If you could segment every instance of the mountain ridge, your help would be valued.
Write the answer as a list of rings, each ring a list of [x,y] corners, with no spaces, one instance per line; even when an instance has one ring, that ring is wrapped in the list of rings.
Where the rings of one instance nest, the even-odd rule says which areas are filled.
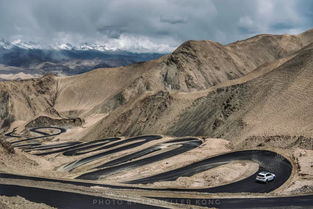
[[[83,42],[76,44],[71,43],[67,42],[63,42],[59,41],[51,44],[42,44],[38,42],[28,41],[22,41],[21,39],[17,39],[12,41],[9,41],[3,38],[0,38],[0,48],[9,49],[16,47],[24,49],[31,49],[52,50],[77,50],[86,51],[91,50],[104,52],[109,53],[117,53],[124,52],[135,53],[139,53],[125,50],[123,50],[116,48],[109,47],[104,44],[96,43]]]
[[[290,113],[296,109],[294,103],[288,103],[284,110],[286,115],[277,107],[280,100],[286,103],[284,97],[296,99],[299,90],[310,93],[310,88],[304,89],[300,80],[309,81],[310,59],[313,55],[312,44],[304,45],[312,42],[312,30],[298,35],[261,35],[245,40],[225,45],[210,41],[186,41],[171,54],[163,56],[158,59],[116,68],[99,69],[79,75],[64,77],[49,76],[44,78],[18,82],[2,82],[7,91],[9,101],[2,101],[6,107],[1,117],[9,122],[0,124],[4,128],[8,129],[32,120],[36,117],[43,115],[55,118],[82,118],[86,123],[77,136],[88,140],[104,137],[124,135],[129,136],[156,133],[179,136],[186,135],[200,135],[224,137],[228,139],[260,134],[264,132],[270,132],[271,128],[268,124],[277,127],[273,133],[278,134],[289,134],[280,124],[281,119],[288,120],[288,107]],[[30,89],[28,95],[21,97],[17,90],[22,87],[20,83],[24,84],[23,88]],[[301,96],[303,101],[300,113],[311,103],[309,99]],[[28,112],[21,118],[15,109],[24,109]],[[29,106],[19,106],[25,99],[31,101]],[[312,135],[313,133],[304,129],[303,135]],[[294,130],[297,123],[290,123],[290,127]],[[309,130],[311,126],[307,123],[303,126]],[[265,128],[255,128],[258,120],[259,125]],[[306,76],[297,77],[302,71]],[[280,90],[285,86],[287,93]],[[263,99],[272,103],[259,102]],[[270,118],[273,122],[268,121],[264,115]],[[39,95],[44,101],[37,100]],[[289,133],[298,134],[290,129]],[[286,96],[280,97],[275,94],[281,94]],[[35,109],[31,103],[38,105]],[[287,76],[294,79],[283,79]],[[294,89],[286,88],[295,85]],[[299,70],[289,71],[294,68]],[[48,79],[48,82],[41,79]],[[275,107],[270,106],[275,103]]]
[[[64,44],[48,47],[41,46],[35,43],[22,42],[20,41],[12,43],[4,40],[0,41],[0,79],[20,79],[34,77],[38,77],[45,74],[72,75],[83,73],[98,68],[105,68],[123,66],[138,62],[140,62],[158,58],[164,54],[152,53],[140,53],[118,50],[108,50],[99,45],[85,43],[79,47],[75,47],[70,44]]]

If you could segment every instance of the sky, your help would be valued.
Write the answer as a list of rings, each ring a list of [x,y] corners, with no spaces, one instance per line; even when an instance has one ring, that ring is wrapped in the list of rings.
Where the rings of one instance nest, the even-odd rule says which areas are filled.
[[[0,37],[10,41],[18,40],[38,42],[42,44],[67,43],[77,44],[87,42],[104,45],[112,49],[119,49],[137,52],[170,52],[186,40],[212,40],[225,44],[250,37],[260,33],[283,34],[297,34],[313,27],[313,1],[309,0],[0,0]]]

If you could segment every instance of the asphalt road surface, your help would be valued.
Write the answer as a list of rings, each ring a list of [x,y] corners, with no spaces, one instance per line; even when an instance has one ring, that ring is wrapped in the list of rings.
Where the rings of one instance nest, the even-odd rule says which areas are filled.
[[[274,152],[263,150],[247,150],[245,151],[233,152],[221,155],[194,163],[190,165],[149,177],[128,182],[126,183],[137,184],[143,184],[152,183],[160,181],[172,181],[182,176],[190,176],[229,162],[236,160],[249,160],[255,162],[259,164],[259,170],[254,174],[240,181],[225,185],[211,188],[199,189],[169,189],[175,191],[194,191],[212,193],[219,193],[223,192],[232,193],[246,192],[261,193],[269,192],[274,190],[282,185],[290,176],[292,171],[292,167],[289,161],[282,156]],[[266,184],[262,183],[258,183],[255,181],[255,177],[258,172],[263,170],[273,172],[276,176],[275,180]]]
[[[294,209],[304,209],[313,208],[313,195],[309,195],[305,196],[284,197],[266,198],[224,198],[208,199],[204,198],[200,199],[194,198],[153,198],[156,199],[166,201],[172,203],[180,203],[185,205],[189,205],[192,207],[193,205],[212,208],[236,208],[240,209],[247,208],[251,209],[255,208],[259,208],[267,209],[265,208]]]
[[[113,204],[115,200],[108,199],[107,205],[104,205],[105,198],[88,195],[83,195],[75,193],[65,192],[46,189],[37,189],[39,188],[21,186],[0,184],[0,195],[14,196],[18,195],[34,202],[42,203],[59,208],[67,208],[65,209],[74,208],[79,208],[125,208],[123,207],[119,207],[121,204]],[[166,201],[172,203],[185,204],[190,206],[194,205],[206,207],[225,208],[299,208],[313,208],[313,195],[304,195],[302,196],[258,198],[217,198],[213,199],[203,198],[182,198],[160,197],[155,197],[147,196],[148,198]],[[100,186],[111,187],[117,189],[132,189],[128,187],[122,187],[110,185],[104,185],[85,182],[81,182],[33,177],[19,175],[0,173],[0,178],[19,179],[38,181],[57,182],[66,184],[70,184],[89,187],[94,186]],[[127,208],[137,208],[129,202],[124,202],[128,205],[132,205]],[[143,205],[142,208],[158,208],[145,205]],[[108,206],[111,202],[113,205]]]
[[[99,169],[98,170],[83,174],[76,179],[96,180],[104,176],[117,172],[128,169],[132,169],[149,164],[183,153],[195,148],[201,145],[202,141],[196,138],[186,138],[178,140],[174,140],[157,145],[156,145],[130,155],[125,156],[122,158],[116,159],[116,161],[111,161],[105,164],[95,167]],[[162,149],[163,145],[167,145],[165,144],[169,144],[173,146],[178,146],[178,147],[165,152],[138,160],[132,161],[128,163],[122,163],[134,159],[134,157],[138,158],[145,155],[155,152]],[[102,169],[101,168],[109,164],[113,165],[120,162],[123,164],[120,164],[106,168]]]
[[[5,179],[20,179],[25,180],[54,182],[84,186],[98,186],[109,187],[113,189],[123,189],[130,190],[135,189],[157,191],[172,191],[192,193],[196,192],[209,193],[238,193],[242,192],[261,193],[266,193],[274,190],[278,188],[286,182],[290,176],[292,171],[292,165],[287,159],[275,152],[264,150],[246,150],[244,151],[232,152],[199,161],[189,165],[148,177],[126,182],[129,186],[104,185],[87,182],[61,180],[57,179],[50,179],[0,173],[0,178]],[[9,141],[13,146],[35,155],[48,155],[57,153],[61,153],[65,156],[75,156],[82,155],[82,158],[67,165],[63,168],[70,172],[79,167],[88,164],[112,154],[138,147],[148,142],[162,138],[162,136],[156,135],[140,136],[127,139],[113,138],[101,139],[83,143],[81,142],[70,142],[46,145],[42,144],[46,137],[52,137],[63,133],[67,130],[56,127],[40,127],[29,130],[42,135],[30,138],[24,138],[9,133],[6,135],[17,140]],[[242,180],[228,184],[211,188],[193,189],[161,188],[155,188],[139,187],[135,184],[148,184],[161,181],[173,181],[182,176],[186,177],[232,162],[242,160],[247,160],[255,162],[259,164],[259,171],[264,170],[272,172],[276,174],[276,179],[268,184],[254,182],[256,173]],[[92,171],[88,171],[77,178],[88,180],[95,180],[108,175],[142,166],[172,157],[196,148],[202,144],[202,140],[195,138],[180,138],[160,143],[129,154],[123,155],[108,162],[95,166]],[[14,185],[10,185],[0,184],[0,195],[12,196],[19,195],[29,200],[36,202],[42,202],[55,207],[62,208],[156,208],[148,205],[131,203],[125,201],[121,201],[117,204],[118,200],[108,199],[74,193]],[[194,199],[163,197],[159,198],[153,197],[148,198],[190,205],[195,205],[220,208],[259,208],[296,206],[306,208],[313,206],[313,195],[308,196],[268,198],[229,198],[207,199]],[[48,128],[51,129],[56,129],[52,135],[43,131]],[[84,154],[92,153],[97,151],[96,154],[84,157]],[[97,204],[98,199],[102,199],[101,204]],[[103,206],[103,202],[109,203]]]
[[[61,209],[86,209],[90,208],[95,209],[141,209],[158,209],[163,207],[152,206],[133,202],[107,198],[81,194],[77,193],[60,191],[30,187],[21,186],[13,185],[0,184],[0,195],[11,196],[15,196],[17,195],[23,197],[28,200],[39,203],[44,203],[50,206],[55,207]]]

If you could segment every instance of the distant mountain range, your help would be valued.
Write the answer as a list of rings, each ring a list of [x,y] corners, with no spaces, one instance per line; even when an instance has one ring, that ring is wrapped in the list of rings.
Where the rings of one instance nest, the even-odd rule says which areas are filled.
[[[78,74],[89,71],[96,68],[106,68],[122,66],[158,58],[164,54],[157,53],[137,53],[119,50],[113,50],[108,48],[104,45],[100,45],[91,43],[83,43],[79,45],[75,45],[68,43],[58,43],[50,45],[40,45],[39,43],[31,42],[24,42],[20,40],[16,40],[11,42],[0,38],[0,79],[19,79],[23,78],[36,77],[41,75],[50,73],[55,74],[71,75]]]
[[[312,149],[313,125],[313,113],[312,109],[313,99],[313,29],[297,35],[277,35],[263,34],[225,45],[211,41],[188,41],[184,43],[173,52],[158,59],[118,68],[98,69],[83,74],[71,76],[66,79],[51,75],[21,82],[17,81],[0,82],[0,132],[17,127],[21,130],[32,121],[40,126],[46,126],[46,119],[36,119],[41,116],[50,117],[50,121],[67,119],[80,118],[85,121],[84,128],[74,129],[66,136],[78,140],[92,140],[110,137],[147,135],[156,133],[169,136],[205,136],[235,140],[261,148],[270,142],[264,137],[261,142],[258,137],[271,136],[288,136],[277,142],[275,137],[269,146],[282,146],[289,149],[292,145]],[[58,51],[74,58],[84,51]],[[291,144],[285,144],[288,137],[294,139]],[[304,136],[309,138],[296,140],[294,136]],[[50,68],[49,64],[45,63],[42,68]]]
[[[100,44],[84,42],[79,44],[74,44],[62,42],[58,42],[51,44],[42,44],[37,42],[27,41],[23,41],[19,39],[10,42],[10,41],[4,39],[0,39],[0,48],[7,49],[11,49],[16,47],[24,49],[32,49],[53,50],[76,50],[89,51],[89,50],[106,52],[117,53],[121,52],[122,51],[117,49],[111,48],[109,47],[104,44]]]

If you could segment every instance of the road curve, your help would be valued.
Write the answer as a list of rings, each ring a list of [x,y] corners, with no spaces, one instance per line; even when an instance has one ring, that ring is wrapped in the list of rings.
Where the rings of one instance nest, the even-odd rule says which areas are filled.
[[[198,147],[202,144],[202,141],[196,138],[184,138],[182,139],[177,139],[166,142],[156,145],[150,147],[138,152],[117,159],[96,167],[98,170],[86,173],[77,177],[77,179],[96,180],[106,175],[108,175],[128,169],[132,169],[149,164],[183,153]],[[141,157],[157,151],[162,150],[161,145],[167,145],[171,146],[175,146],[179,145],[179,147],[142,159],[136,160],[127,163],[123,163],[133,159]],[[114,165],[107,168],[102,168],[108,165]],[[123,164],[117,164],[121,162]]]
[[[96,149],[85,153],[85,154],[96,151],[102,150],[110,149],[110,150],[109,150],[102,152],[77,160],[66,165],[63,167],[68,171],[72,171],[78,167],[94,161],[100,158],[119,152],[123,151],[140,146],[151,141],[158,140],[156,139],[161,139],[162,137],[158,135],[147,135],[145,136],[135,137],[116,142],[105,146],[100,147]],[[109,148],[114,148],[113,150]],[[114,147],[118,146],[115,148]]]
[[[15,146],[15,144],[19,144],[19,143],[31,141],[37,139],[48,137],[56,136],[61,134],[67,131],[66,130],[66,129],[58,127],[37,127],[39,128],[34,128],[30,129],[30,131],[38,134],[41,134],[42,136],[33,137],[20,140],[15,140],[17,141],[10,142],[12,146]],[[59,131],[59,132],[52,134],[50,134],[40,131],[40,129],[55,129]],[[20,136],[16,136],[11,132],[4,135],[6,136],[16,138],[20,138]]]
[[[125,201],[111,199],[89,195],[80,194],[72,192],[66,192],[47,189],[14,185],[0,184],[0,195],[10,196],[14,196],[18,195],[33,202],[44,203],[48,205],[62,209],[73,209],[71,208],[79,209],[92,208],[96,209],[109,208],[115,209],[130,208],[162,208],[160,207],[141,204]],[[205,207],[224,208],[285,208],[283,209],[292,208],[313,208],[313,195],[300,195],[302,196],[280,197],[256,198],[188,198],[158,197],[146,196],[149,198],[159,200],[165,201],[167,202],[188,205],[192,208],[193,205]],[[79,183],[83,185],[83,182]],[[43,180],[45,179],[37,178]]]
[[[45,181],[84,186],[98,186],[109,187],[113,189],[123,189],[130,190],[135,189],[155,191],[167,191],[215,193],[238,193],[242,192],[261,193],[270,192],[278,188],[286,182],[290,176],[292,171],[292,166],[288,159],[277,153],[266,150],[245,150],[243,151],[231,152],[199,161],[192,164],[151,176],[126,182],[130,186],[103,185],[86,182],[71,181],[6,174],[0,173],[0,178],[17,179],[22,179],[36,181]],[[10,143],[14,146],[35,155],[47,155],[57,153],[61,153],[66,156],[75,156],[82,155],[98,151],[102,152],[86,157],[84,157],[65,166],[65,170],[71,171],[81,166],[107,156],[111,154],[123,151],[136,147],[153,140],[161,139],[162,137],[158,135],[152,135],[135,137],[127,139],[113,138],[95,140],[90,142],[70,142],[48,145],[42,145],[40,139],[44,140],[47,137],[55,136],[65,132],[65,129],[54,127],[40,127],[29,130],[43,136],[40,136],[24,139],[9,132],[7,136],[19,139]],[[270,171],[276,173],[276,180],[267,184],[255,183],[255,177],[256,173],[242,180],[228,184],[211,188],[193,189],[161,188],[157,188],[139,187],[133,184],[149,184],[161,181],[172,181],[182,176],[188,177],[215,167],[229,163],[235,160],[247,160],[255,162],[259,164],[259,171],[264,170]],[[157,144],[133,153],[127,154],[104,163],[93,168],[93,170],[79,176],[78,179],[95,180],[107,175],[113,174],[117,172],[142,166],[178,155],[182,153],[198,147],[203,143],[199,138],[180,138]],[[43,202],[52,206],[53,202],[61,202],[59,208],[89,208],[91,198],[99,198],[91,196],[52,190],[10,185],[0,185],[0,194],[7,195],[19,195],[35,202]],[[296,197],[262,198],[245,199],[235,198],[225,199],[221,198],[215,199],[190,199],[186,204],[222,208],[243,208],[277,206],[277,207],[292,206],[298,206],[305,207],[313,205],[313,196],[300,196]],[[149,197],[165,201],[181,203],[187,198],[179,198],[161,197],[163,198]],[[65,197],[70,200],[80,198],[78,206],[73,202],[69,205],[61,199]],[[59,130],[53,134],[46,133],[41,129],[52,128]],[[44,196],[54,195],[59,201],[52,201]],[[151,208],[151,206],[138,204],[135,208]],[[107,205],[105,208],[122,208],[125,206]],[[108,202],[118,200],[107,199]]]
[[[230,162],[236,160],[247,160],[255,162],[259,164],[259,169],[257,172],[264,170],[274,172],[276,175],[276,179],[268,184],[256,183],[255,178],[256,173],[247,178],[236,182],[221,186],[211,188],[197,189],[169,189],[175,191],[192,191],[212,193],[228,192],[231,193],[247,192],[260,193],[269,192],[274,190],[279,187],[287,181],[291,174],[292,170],[292,166],[290,162],[280,154],[274,152],[263,150],[246,150],[244,151],[232,152],[203,160],[180,168],[145,178],[126,182],[130,184],[145,184],[152,183],[160,181],[172,181],[182,176],[190,176],[204,171]]]
[[[281,186],[291,175],[292,167],[289,161],[281,155],[270,151],[262,150],[245,150],[247,151],[232,152],[221,155],[196,162],[190,165],[184,166],[174,170],[164,172],[159,174],[144,178],[126,182],[128,184],[146,184],[161,181],[171,181],[183,176],[187,177],[230,162],[236,160],[249,160],[259,163],[259,170],[267,170],[275,173],[277,177],[275,181],[267,185],[255,183],[255,175],[252,175],[242,180],[225,185],[211,188],[195,189],[185,189],[167,188],[162,190],[185,191],[193,192],[192,191],[212,193],[219,192],[230,192],[234,193],[241,192],[252,192],[259,193],[270,192]],[[42,136],[18,140],[12,143],[21,146],[20,142],[31,142],[30,147],[20,147],[27,151],[48,151],[34,154],[48,154],[61,152],[67,156],[81,155],[101,150],[105,151],[83,158],[68,164],[64,168],[69,171],[103,157],[141,145],[148,142],[162,138],[160,135],[153,135],[134,137],[128,139],[122,140],[118,138],[101,139],[83,143],[77,142],[73,142],[50,145],[39,145],[31,140],[58,135],[66,131],[65,129],[54,127],[40,127],[29,130],[42,135]],[[113,174],[122,170],[132,169],[175,156],[195,148],[201,145],[202,141],[197,138],[184,138],[172,140],[151,146],[140,151],[119,157],[103,164],[95,167],[94,170],[83,174],[77,177],[78,179],[95,180],[107,175]],[[51,128],[60,130],[53,134],[43,132],[42,129]],[[163,147],[170,147],[172,146],[179,146],[172,149],[162,152]],[[161,190],[157,188],[150,188],[153,190]],[[17,137],[9,133],[8,136]],[[148,155],[157,151],[155,155]]]

